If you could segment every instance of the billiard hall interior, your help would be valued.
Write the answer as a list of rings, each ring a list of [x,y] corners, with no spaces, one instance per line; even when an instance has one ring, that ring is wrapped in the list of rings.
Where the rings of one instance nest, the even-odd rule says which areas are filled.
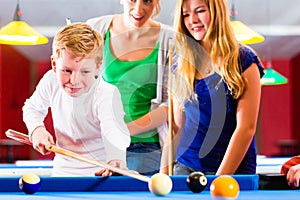
[[[259,157],[258,162],[259,172],[278,172],[281,164],[289,157],[300,154],[300,127],[299,123],[300,105],[300,77],[300,23],[300,16],[299,12],[300,0],[281,1],[277,0],[228,0],[229,8],[235,7],[236,19],[242,22],[250,28],[264,37],[264,41],[254,44],[249,44],[258,54],[266,68],[270,67],[286,78],[287,82],[283,84],[262,85],[261,102],[256,135],[256,140]],[[4,164],[11,163],[23,166],[33,165],[38,167],[38,173],[42,175],[48,175],[51,169],[53,154],[42,156],[27,145],[17,142],[6,137],[5,130],[12,129],[25,133],[28,132],[22,120],[22,107],[25,101],[32,93],[39,80],[45,72],[51,68],[50,60],[52,40],[56,32],[66,24],[66,18],[74,22],[85,21],[90,18],[104,15],[122,13],[122,7],[119,0],[74,0],[70,1],[64,0],[0,0],[0,29],[13,20],[16,7],[18,2],[22,13],[21,20],[26,22],[37,31],[49,39],[49,43],[38,45],[10,45],[0,44],[0,162]],[[161,14],[155,19],[171,26],[176,0],[160,0],[161,6]],[[21,171],[1,170],[1,173],[18,175],[31,170],[25,167]],[[48,115],[45,121],[47,128],[52,132],[51,115]],[[271,160],[267,158],[277,158]]]

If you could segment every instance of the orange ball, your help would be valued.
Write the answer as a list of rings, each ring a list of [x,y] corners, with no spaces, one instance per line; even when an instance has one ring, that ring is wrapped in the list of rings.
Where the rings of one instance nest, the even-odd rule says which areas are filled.
[[[219,176],[213,180],[210,186],[210,191],[211,195],[215,198],[222,198],[231,199],[235,199],[238,197],[240,189],[238,182],[231,176],[227,175],[221,175]]]

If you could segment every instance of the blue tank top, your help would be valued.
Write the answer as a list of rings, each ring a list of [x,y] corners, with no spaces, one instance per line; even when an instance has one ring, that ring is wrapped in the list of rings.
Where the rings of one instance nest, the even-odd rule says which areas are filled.
[[[215,73],[201,80],[195,80],[195,91],[197,94],[197,101],[187,102],[185,105],[186,123],[182,133],[181,140],[177,150],[176,157],[177,160],[187,166],[199,171],[208,172],[216,172],[222,161],[231,137],[236,127],[236,120],[237,100],[233,98],[226,84],[221,78],[219,74]],[[256,149],[255,139],[253,138],[250,146],[245,156],[236,172],[238,174],[254,174],[256,169],[256,158],[257,154]],[[257,56],[249,49],[241,45],[240,50],[240,62],[242,73],[254,62],[258,65],[261,77],[263,76],[263,68]]]

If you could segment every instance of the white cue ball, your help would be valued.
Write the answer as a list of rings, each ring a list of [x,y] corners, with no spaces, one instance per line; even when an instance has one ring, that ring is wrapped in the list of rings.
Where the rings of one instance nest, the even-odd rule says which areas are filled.
[[[163,196],[169,194],[172,189],[173,185],[173,183],[170,177],[167,175],[163,173],[157,173],[153,175],[148,183],[148,187],[151,193],[152,193],[158,196]]]

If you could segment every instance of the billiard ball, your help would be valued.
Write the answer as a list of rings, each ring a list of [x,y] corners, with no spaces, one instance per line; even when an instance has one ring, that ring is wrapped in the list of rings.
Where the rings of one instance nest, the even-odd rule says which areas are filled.
[[[211,195],[215,198],[236,199],[238,197],[240,189],[238,182],[232,176],[228,175],[221,175],[219,176],[213,180],[210,186],[210,191]]]
[[[19,180],[19,188],[24,192],[27,194],[33,194],[39,190],[41,185],[40,177],[35,174],[24,174]]]
[[[148,183],[148,187],[151,193],[152,193],[158,196],[163,196],[169,194],[172,189],[173,185],[173,183],[170,177],[167,175],[163,173],[155,173],[150,179]]]
[[[195,193],[198,193],[202,192],[205,188],[207,184],[207,178],[204,173],[200,172],[201,171],[198,171],[190,173],[186,180],[187,185],[190,190]]]

